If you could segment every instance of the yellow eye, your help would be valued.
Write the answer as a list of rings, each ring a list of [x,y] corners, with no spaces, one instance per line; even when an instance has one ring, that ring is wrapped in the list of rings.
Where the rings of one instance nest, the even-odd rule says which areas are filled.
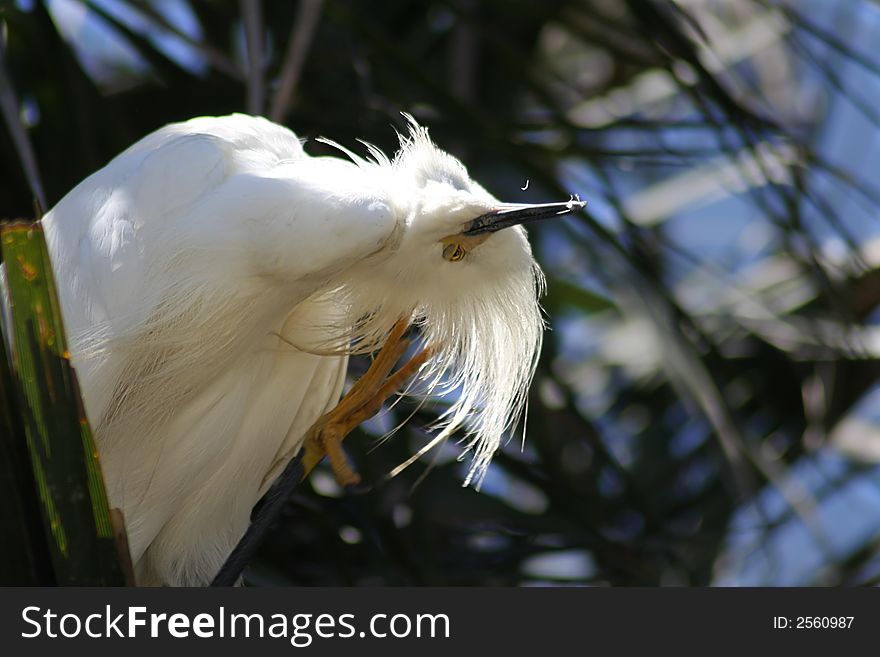
[[[457,262],[464,258],[466,254],[464,247],[460,244],[455,243],[453,244],[449,244],[444,247],[442,255],[444,259],[450,262]]]

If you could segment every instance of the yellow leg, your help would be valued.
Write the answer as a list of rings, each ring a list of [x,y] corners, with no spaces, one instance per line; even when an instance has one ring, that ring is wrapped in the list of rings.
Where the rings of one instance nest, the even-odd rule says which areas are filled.
[[[377,413],[388,398],[402,388],[404,384],[432,354],[432,350],[427,348],[416,354],[396,372],[391,374],[393,367],[409,345],[403,336],[409,324],[409,319],[401,319],[393,327],[387,340],[367,371],[352,387],[335,408],[320,418],[308,432],[304,445],[305,452],[303,463],[306,477],[326,454],[338,483],[343,486],[360,483],[360,478],[347,459],[341,445],[346,436],[357,426]]]

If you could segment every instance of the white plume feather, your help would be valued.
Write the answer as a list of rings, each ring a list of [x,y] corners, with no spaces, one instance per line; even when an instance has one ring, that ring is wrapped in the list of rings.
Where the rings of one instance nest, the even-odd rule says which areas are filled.
[[[494,246],[497,253],[491,264],[469,274],[466,263],[439,263],[445,269],[425,274],[427,254],[421,253],[359,268],[341,279],[332,293],[340,299],[347,299],[352,324],[342,339],[350,340],[354,352],[369,352],[380,346],[391,327],[401,316],[410,315],[421,331],[425,345],[431,345],[437,353],[420,369],[417,388],[430,395],[452,395],[455,400],[432,428],[439,431],[436,442],[463,431],[463,458],[470,456],[471,466],[464,483],[479,485],[505,433],[515,428],[525,409],[529,385],[534,375],[545,326],[538,299],[544,292],[545,278],[532,256],[523,228],[515,227],[501,232],[473,251],[472,257],[478,259]],[[434,145],[426,130],[405,114],[410,124],[409,136],[400,136],[401,148],[392,160],[369,144],[370,161],[345,151],[359,167],[378,169],[397,180],[413,180],[416,187],[425,185],[426,180],[451,179],[469,180],[467,172],[457,160]]]

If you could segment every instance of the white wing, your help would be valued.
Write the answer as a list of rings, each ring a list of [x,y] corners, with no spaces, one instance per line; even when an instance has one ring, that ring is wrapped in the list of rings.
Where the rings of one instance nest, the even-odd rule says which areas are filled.
[[[393,235],[397,219],[378,189],[356,165],[333,158],[310,158],[292,132],[263,119],[235,115],[221,118],[202,118],[165,127],[140,141],[76,187],[43,219],[77,371],[81,380],[87,410],[98,439],[112,504],[124,508],[138,570],[167,583],[199,583],[210,576],[243,531],[263,478],[278,456],[296,450],[306,429],[339,398],[346,359],[315,356],[289,347],[320,342],[321,328],[339,318],[331,300],[306,301],[343,269],[376,252]],[[271,335],[282,331],[287,342]]]
[[[237,115],[219,118],[202,118],[165,127],[137,143],[76,187],[43,220],[54,268],[59,281],[67,330],[81,357],[109,344],[135,340],[142,331],[167,316],[186,314],[186,308],[213,296],[236,297],[243,307],[273,291],[285,296],[286,311],[324,285],[337,272],[377,250],[392,233],[395,221],[387,204],[372,188],[339,182],[357,167],[340,159],[307,157],[294,133],[260,118]],[[93,367],[110,368],[96,385],[86,385],[87,407],[93,422],[101,421],[111,400],[113,379],[119,374],[119,362],[80,358],[77,364],[87,383]]]

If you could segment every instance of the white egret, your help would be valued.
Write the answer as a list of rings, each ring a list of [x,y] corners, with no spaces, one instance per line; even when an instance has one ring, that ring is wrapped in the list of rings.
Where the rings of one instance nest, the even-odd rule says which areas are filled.
[[[72,354],[98,444],[111,505],[123,510],[139,584],[199,585],[209,582],[247,528],[252,507],[299,449],[314,424],[341,482],[355,480],[337,442],[413,373],[433,395],[455,389],[454,402],[437,427],[441,439],[463,430],[464,453],[472,460],[467,482],[479,482],[505,431],[518,419],[534,369],[544,327],[538,300],[544,281],[520,224],[562,214],[582,205],[579,201],[531,206],[501,203],[471,179],[461,162],[437,148],[414,120],[393,161],[368,144],[369,160],[336,145],[348,158],[308,156],[292,131],[261,118],[235,115],[171,124],[145,137],[73,189],[42,219],[56,276]],[[385,342],[388,346],[361,385],[340,403],[349,352],[373,352]],[[398,376],[385,380],[402,350],[398,342],[410,321],[418,326],[426,348]]]

